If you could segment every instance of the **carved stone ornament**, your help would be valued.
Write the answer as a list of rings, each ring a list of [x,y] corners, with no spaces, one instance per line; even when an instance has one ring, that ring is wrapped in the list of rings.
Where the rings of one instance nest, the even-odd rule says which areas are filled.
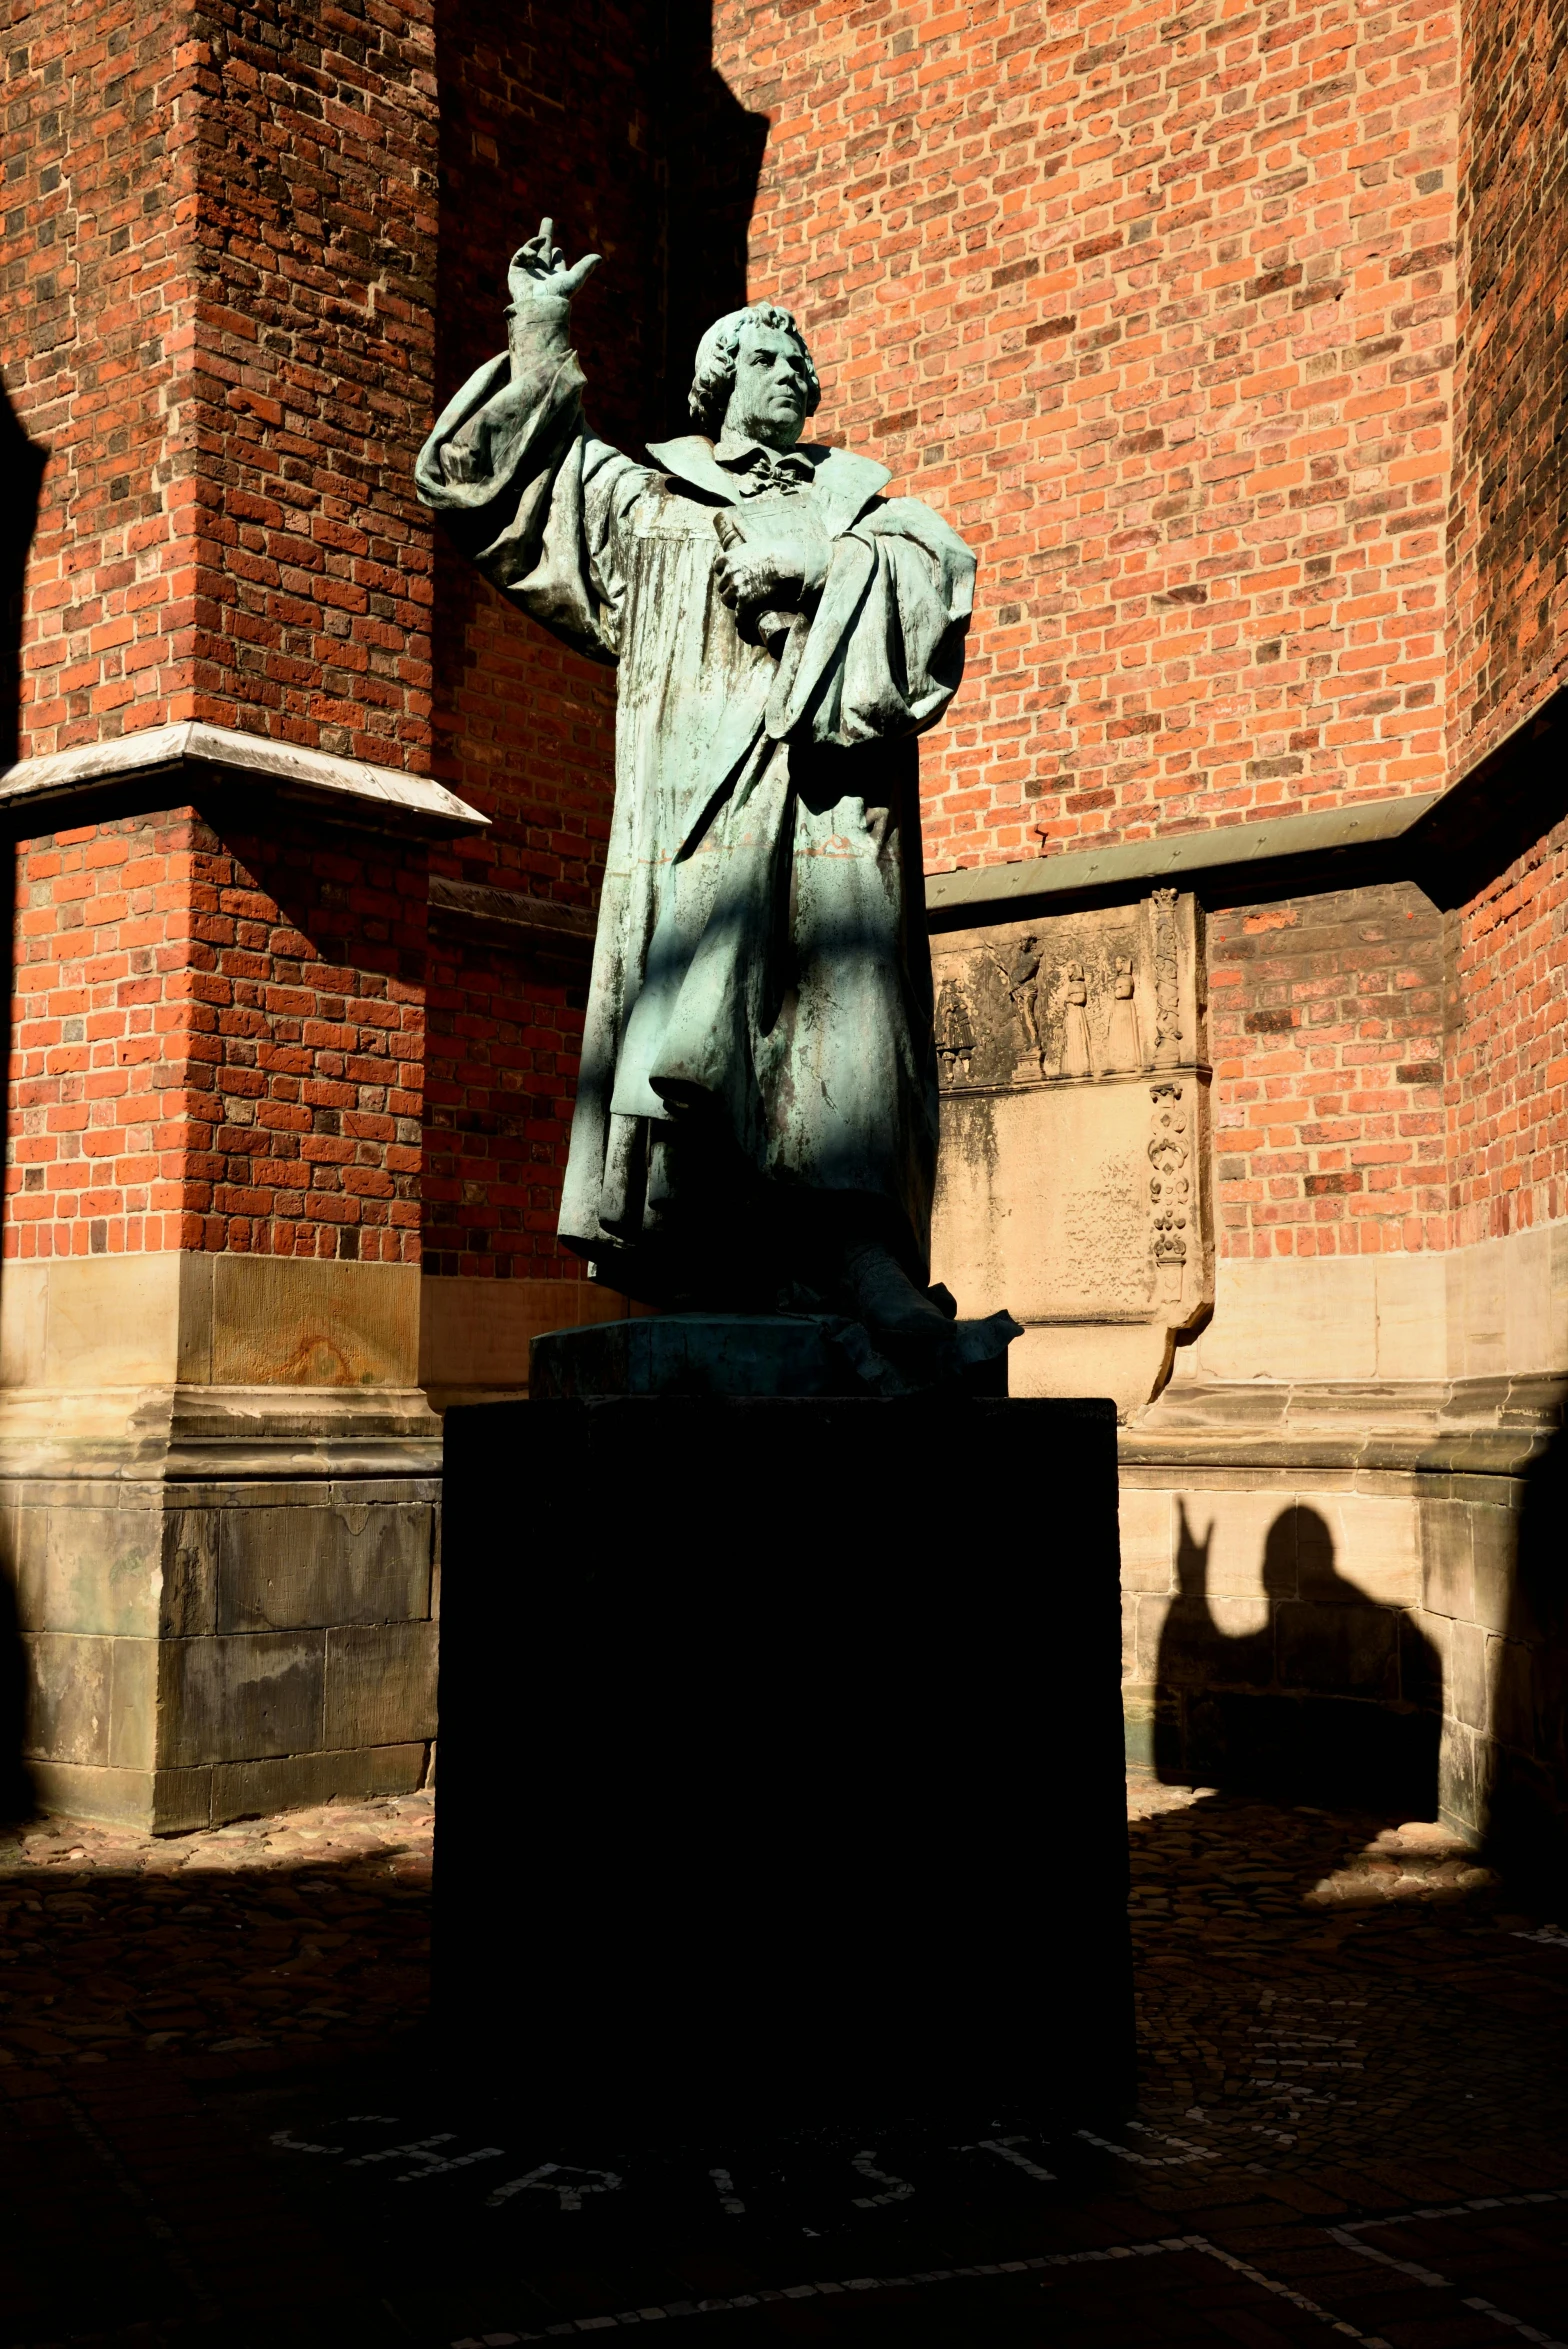
[[[1177,1338],[1202,1326],[1212,1306],[1213,1279],[1202,917],[1194,897],[1161,887],[1141,902],[941,935],[932,940],[943,1108],[931,1264],[968,1316],[1004,1299],[1026,1329],[1010,1354],[1013,1393],[1110,1393],[1125,1416],[1151,1400],[1166,1380]]]

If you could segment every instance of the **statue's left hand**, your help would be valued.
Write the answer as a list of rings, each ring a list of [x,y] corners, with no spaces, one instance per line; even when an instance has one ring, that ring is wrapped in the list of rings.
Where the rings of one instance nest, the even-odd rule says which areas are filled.
[[[569,302],[595,267],[600,257],[595,254],[586,255],[568,269],[563,252],[553,244],[553,218],[544,217],[538,234],[524,243],[513,256],[507,273],[512,302],[520,304],[542,296],[552,297]]]
[[[764,607],[797,607],[820,587],[827,573],[825,550],[738,544],[717,558],[715,577],[721,599],[733,610],[748,612]]]

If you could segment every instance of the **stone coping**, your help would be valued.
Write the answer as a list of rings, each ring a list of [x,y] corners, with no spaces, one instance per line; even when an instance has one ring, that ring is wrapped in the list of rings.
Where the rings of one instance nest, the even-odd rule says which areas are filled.
[[[1117,1432],[1121,1471],[1160,1470],[1185,1475],[1202,1468],[1261,1474],[1284,1468],[1410,1473],[1425,1477],[1526,1474],[1557,1446],[1568,1409],[1568,1374],[1542,1373],[1416,1381],[1390,1380],[1271,1382],[1172,1381],[1153,1404]]]
[[[170,1484],[190,1480],[283,1482],[334,1477],[406,1478],[440,1475],[441,1426],[422,1389],[175,1385],[134,1388],[0,1390],[0,1480]]]
[[[1470,854],[1491,835],[1504,861],[1559,820],[1564,808],[1562,738],[1568,719],[1568,688],[1558,688],[1443,789],[1376,799],[1323,810],[1220,825],[1118,845],[927,875],[924,901],[933,926],[956,928],[968,918],[1003,921],[1044,903],[1056,909],[1068,901],[1125,898],[1166,882],[1191,888],[1206,880],[1234,888],[1240,875],[1257,872],[1291,889],[1342,885],[1364,879],[1363,863],[1404,841],[1406,872],[1443,894],[1445,862]],[[1282,866],[1302,869],[1280,875],[1268,869]]]
[[[515,948],[548,949],[584,958],[592,954],[597,921],[596,910],[534,897],[514,889],[432,875],[429,886],[430,925],[437,932]]]
[[[1178,883],[1189,886],[1195,877],[1237,867],[1303,860],[1386,844],[1410,832],[1438,803],[1443,793],[1406,795],[1323,811],[1235,824],[1104,848],[928,875],[924,894],[930,917],[972,912],[987,915],[1043,901],[1125,892],[1139,884]]]
[[[237,730],[191,721],[23,760],[0,773],[0,815],[24,818],[159,776],[177,778],[190,789],[209,779],[241,779],[270,786],[286,797],[312,801],[319,810],[361,823],[372,821],[397,830],[440,836],[487,829],[489,820],[442,785],[430,779]]]

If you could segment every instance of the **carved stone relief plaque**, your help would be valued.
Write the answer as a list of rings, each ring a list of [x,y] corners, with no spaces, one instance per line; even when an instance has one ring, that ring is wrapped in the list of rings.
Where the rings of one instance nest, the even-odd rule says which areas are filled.
[[[1213,1262],[1201,915],[1192,896],[1161,888],[1139,903],[941,935],[932,940],[943,1115],[933,1234],[933,1277],[947,1284],[966,1317],[1006,1307],[1026,1326],[1010,1353],[1011,1392],[1111,1394],[1124,1414],[1148,1402],[1165,1382],[1176,1337],[1203,1324],[1213,1300]]]

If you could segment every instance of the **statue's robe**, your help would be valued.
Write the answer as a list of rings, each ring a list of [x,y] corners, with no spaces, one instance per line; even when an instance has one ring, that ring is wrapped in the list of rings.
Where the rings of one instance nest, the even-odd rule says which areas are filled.
[[[780,1230],[823,1205],[823,1194],[890,1243],[919,1280],[925,1271],[938,1122],[930,970],[923,915],[916,736],[940,717],[960,681],[975,564],[962,540],[923,503],[881,497],[888,470],[870,459],[815,445],[786,454],[692,437],[654,446],[639,464],[594,437],[581,417],[582,375],[568,344],[566,304],[540,297],[510,312],[510,351],[479,370],[445,409],[418,460],[417,487],[493,584],[568,645],[619,667],[616,790],[560,1227],[562,1239],[628,1292],[671,1300],[703,1288],[691,1264],[706,1255],[708,1293],[780,1249]],[[825,544],[826,580],[812,608],[791,619],[779,658],[723,604],[715,583],[716,517],[729,510],[750,539],[781,527]]]

